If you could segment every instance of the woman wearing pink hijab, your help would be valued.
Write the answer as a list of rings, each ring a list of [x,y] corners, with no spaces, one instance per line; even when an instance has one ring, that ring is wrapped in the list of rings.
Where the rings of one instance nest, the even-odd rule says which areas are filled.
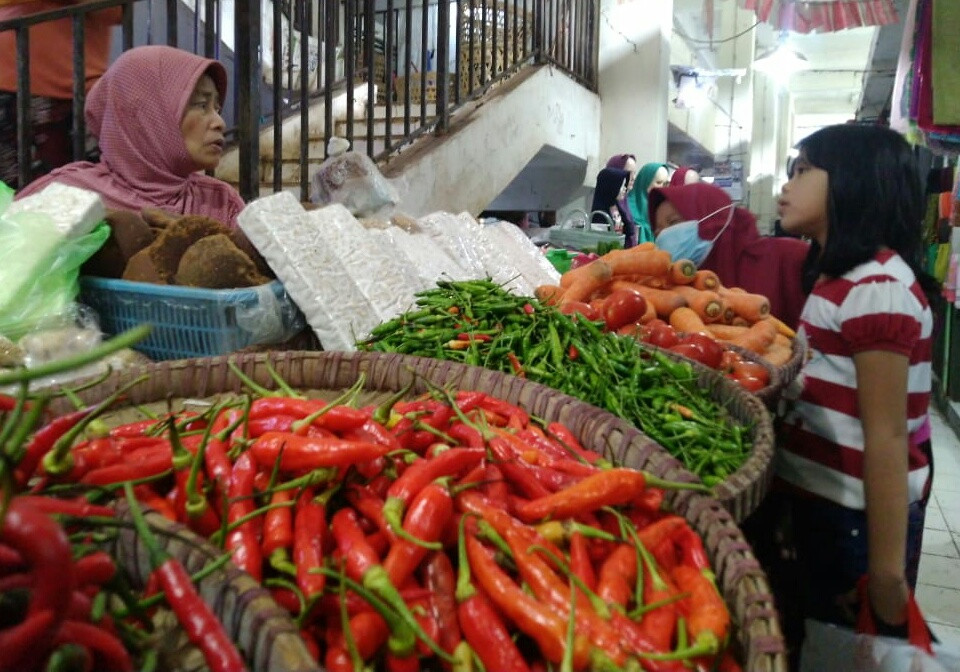
[[[100,163],[73,162],[33,182],[17,194],[17,199],[37,192],[52,182],[58,182],[99,192],[107,208],[137,211],[147,208],[159,208],[170,213],[204,215],[233,227],[245,203],[231,186],[202,172],[216,168],[223,154],[225,124],[219,113],[226,94],[227,78],[225,69],[219,62],[166,46],[144,46],[127,51],[112,64],[90,92],[85,107],[87,128],[98,138],[101,154]]]

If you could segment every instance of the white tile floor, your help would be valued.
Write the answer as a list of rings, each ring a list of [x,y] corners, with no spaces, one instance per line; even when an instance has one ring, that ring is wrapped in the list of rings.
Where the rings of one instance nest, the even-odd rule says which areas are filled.
[[[960,439],[941,414],[932,407],[931,414],[933,433],[932,441],[935,467],[933,493],[927,509],[923,548],[916,594],[920,606],[936,635],[944,642],[960,649]]]

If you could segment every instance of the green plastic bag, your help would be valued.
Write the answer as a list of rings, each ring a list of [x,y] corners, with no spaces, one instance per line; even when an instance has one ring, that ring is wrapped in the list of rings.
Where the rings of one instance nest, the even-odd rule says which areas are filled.
[[[33,213],[24,213],[14,216],[4,215],[13,197],[13,190],[0,181],[0,333],[14,341],[43,322],[68,311],[79,293],[79,268],[109,239],[110,227],[106,222],[100,222],[90,233],[75,237],[67,237],[60,233],[49,216]]]

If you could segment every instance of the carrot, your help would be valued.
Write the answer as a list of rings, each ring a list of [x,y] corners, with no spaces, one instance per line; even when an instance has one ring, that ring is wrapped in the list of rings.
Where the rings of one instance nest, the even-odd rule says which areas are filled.
[[[696,272],[693,281],[693,286],[698,289],[713,290],[717,290],[721,285],[720,281],[716,273],[709,270],[701,269]]]
[[[670,289],[684,298],[689,306],[694,309],[704,322],[717,322],[721,320],[723,316],[723,309],[720,296],[715,292],[708,290],[699,290],[693,287],[686,285],[678,285]]]
[[[541,285],[535,288],[535,297],[543,303],[547,305],[555,305],[559,303],[564,292],[564,288],[556,285]]]
[[[729,340],[730,342],[753,352],[763,355],[773,343],[776,335],[776,327],[768,320],[759,320],[749,327],[741,336]]]
[[[707,325],[708,331],[716,338],[722,340],[732,340],[743,336],[748,329],[746,326],[738,326],[714,323]]]
[[[740,316],[735,316],[730,322],[730,326],[738,326],[749,327],[751,324],[751,322]]]
[[[732,324],[737,315],[733,309],[726,301],[723,297],[721,297],[722,317],[720,321],[725,324]]]
[[[685,299],[678,294],[670,290],[659,289],[642,285],[634,285],[633,288],[640,293],[647,299],[648,303],[652,303],[658,316],[666,319],[675,309],[686,305]]]
[[[777,327],[778,334],[790,339],[796,338],[796,333],[793,329],[777,318],[772,315],[767,319],[771,319]]]
[[[693,282],[697,271],[695,264],[688,259],[678,259],[671,264],[668,278],[670,282],[676,285],[688,285]]]
[[[686,306],[682,306],[672,311],[669,317],[669,325],[678,331],[690,333],[698,333],[711,334],[706,325],[695,310]]]
[[[744,318],[749,321],[754,322],[766,318],[770,313],[770,305],[769,301],[765,296],[741,291],[737,292],[730,288],[726,288],[720,287],[718,292],[727,302],[737,315]]]
[[[600,264],[600,267],[596,266],[601,260],[599,259],[594,261],[570,270],[560,276],[560,286],[565,289],[579,280],[584,277],[588,277],[607,272],[601,267],[606,264]]]
[[[773,366],[783,366],[789,361],[792,356],[792,349],[774,343],[767,348],[766,352],[762,353],[760,356]]]
[[[587,301],[592,294],[611,280],[611,269],[605,262],[597,260],[575,270],[589,269],[588,273],[580,274],[573,283],[567,286],[561,300],[561,305],[571,301]],[[560,282],[563,287],[563,275]]]
[[[668,289],[671,287],[671,283],[669,283],[667,278],[660,276],[642,276],[638,283],[649,287],[653,287],[659,289]]]
[[[657,318],[657,314],[656,310],[651,301],[647,301],[646,306],[646,311],[642,317],[637,321],[644,325],[652,320]]]
[[[656,276],[666,276],[669,271],[671,261],[669,253],[663,250],[646,248],[641,249],[635,248],[624,250],[614,250],[603,256],[602,260],[608,265],[614,275],[633,275],[640,274]]]

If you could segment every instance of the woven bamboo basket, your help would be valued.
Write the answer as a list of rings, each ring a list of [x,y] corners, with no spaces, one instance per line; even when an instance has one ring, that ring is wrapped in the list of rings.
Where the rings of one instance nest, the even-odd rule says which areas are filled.
[[[243,653],[249,668],[256,672],[320,672],[320,667],[307,650],[294,623],[286,611],[277,605],[266,590],[248,574],[228,563],[198,582],[198,592],[224,625],[227,633]],[[222,551],[183,526],[152,512],[147,512],[147,520],[163,548],[183,564],[188,573],[193,574],[218,558]],[[204,661],[199,651],[189,644],[184,633],[172,619],[155,623],[161,633],[158,643],[161,653],[160,668],[172,672],[203,669]],[[135,587],[142,588],[152,572],[148,549],[132,528],[121,528],[116,537],[103,546],[128,573]],[[132,521],[126,501],[117,501],[117,518],[122,521]]]
[[[106,381],[80,393],[84,400],[91,403],[146,372],[150,379],[130,389],[125,399],[130,406],[157,403],[163,407],[187,399],[209,398],[224,393],[240,393],[244,387],[227,366],[232,360],[244,373],[265,386],[272,386],[267,362],[294,388],[310,392],[314,396],[332,398],[353,385],[361,374],[366,375],[366,403],[376,402],[412,382],[411,396],[426,391],[429,384],[483,391],[519,405],[540,418],[566,423],[587,448],[616,457],[629,467],[642,468],[664,478],[682,481],[697,480],[680,463],[631,424],[603,410],[539,384],[489,370],[435,359],[380,353],[312,352],[270,352],[159,363],[119,372]],[[703,538],[717,576],[718,585],[732,613],[736,629],[736,643],[745,669],[760,672],[787,672],[784,641],[768,580],[728,509],[719,500],[689,491],[670,491],[667,499],[672,508],[685,517]],[[702,382],[710,391],[727,396],[728,406],[735,417],[754,421],[753,441],[764,453],[772,449],[772,431],[766,410],[757,399],[723,384],[735,385],[718,375]]]

